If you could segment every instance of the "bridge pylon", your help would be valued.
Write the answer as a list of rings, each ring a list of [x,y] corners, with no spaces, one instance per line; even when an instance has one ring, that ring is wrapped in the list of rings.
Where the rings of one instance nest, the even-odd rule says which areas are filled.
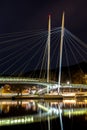
[[[60,91],[61,84],[60,86],[61,78],[61,70],[62,60],[62,56],[63,44],[64,30],[64,19],[65,13],[63,11],[62,19],[61,32],[60,46],[60,53],[59,66],[59,73],[58,77],[59,75],[58,80],[58,94]]]
[[[49,84],[50,71],[50,38],[51,26],[51,15],[49,15],[48,26],[48,37],[47,41],[48,39],[47,46],[48,50],[48,54],[47,67],[47,81]],[[47,88],[47,93],[49,93],[49,85]]]

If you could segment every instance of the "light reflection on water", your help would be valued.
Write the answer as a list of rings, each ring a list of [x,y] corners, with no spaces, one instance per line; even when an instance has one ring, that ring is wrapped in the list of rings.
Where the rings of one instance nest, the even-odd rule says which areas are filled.
[[[55,101],[56,100],[51,101],[47,100],[48,101],[40,100],[7,100],[0,100],[0,126],[1,126],[7,125],[28,124],[36,122],[40,122],[47,121],[48,123],[48,128],[49,130],[53,128],[50,128],[50,122],[52,126],[52,120],[57,119],[59,120],[60,125],[60,129],[63,130],[65,126],[66,118],[69,121],[75,118],[75,119],[79,117],[82,118],[82,121],[86,121],[87,119],[87,100],[71,100]],[[81,123],[80,121],[79,123]]]

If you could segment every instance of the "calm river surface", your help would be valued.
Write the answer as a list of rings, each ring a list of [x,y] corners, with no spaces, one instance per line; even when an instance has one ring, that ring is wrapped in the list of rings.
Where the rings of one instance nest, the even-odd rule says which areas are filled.
[[[45,100],[0,100],[0,130],[7,128],[8,129],[22,129],[35,130],[33,129],[42,130],[77,130],[75,129],[82,130],[86,130],[87,128],[87,100],[85,99],[83,100],[61,100],[63,101],[52,100],[54,101],[48,100],[49,101]]]

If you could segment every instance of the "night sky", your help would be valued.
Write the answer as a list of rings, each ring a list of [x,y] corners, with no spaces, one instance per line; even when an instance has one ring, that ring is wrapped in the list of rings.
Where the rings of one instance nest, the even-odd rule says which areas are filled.
[[[51,14],[52,24],[52,28],[61,26],[61,20],[63,10],[65,13],[65,28],[66,28],[73,33],[78,37],[85,42],[87,42],[87,0],[19,0],[11,0],[13,1],[2,0],[4,1],[0,1],[0,34],[2,34],[12,32],[26,31],[29,30],[42,29],[47,28],[48,14]]]
[[[20,59],[20,56],[21,57],[18,51],[17,50],[22,47],[21,51],[24,51],[23,55],[25,55],[25,53],[29,51],[28,49],[29,47],[30,49],[29,44],[31,44],[31,41],[25,45],[26,42],[21,44],[22,40],[16,42],[15,40],[13,42],[9,41],[10,39],[10,37],[2,37],[4,36],[12,34],[19,32],[26,32],[30,31],[32,32],[35,30],[41,30],[39,29],[47,30],[48,26],[48,15],[51,14],[51,28],[60,27],[61,25],[62,16],[63,10],[65,13],[65,28],[68,30],[80,39],[85,43],[87,43],[87,0],[19,0],[2,0],[4,1],[0,1],[0,51],[0,73],[13,73],[14,71],[17,72],[15,69],[17,69],[19,74],[19,72],[22,69],[26,71],[29,71],[29,69],[34,68],[35,68],[36,63],[38,58],[35,58],[35,59],[31,61],[31,66],[28,65],[28,60],[31,59],[31,54],[32,56],[36,51],[37,50],[33,50],[33,54],[31,51],[28,55],[28,53],[24,57]],[[41,52],[39,53],[38,53],[37,57],[40,57]],[[71,63],[72,61],[72,56],[68,55],[70,56]],[[11,36],[11,40],[12,38],[13,37],[14,39],[17,37],[12,36]],[[37,49],[38,51],[39,45],[39,44],[38,44]],[[16,48],[17,44],[19,48]],[[24,66],[23,63],[26,62],[26,63]],[[18,57],[20,60],[18,62]],[[18,70],[18,67],[21,68]],[[31,45],[34,46],[34,44]],[[57,50],[56,53],[58,53]],[[41,61],[40,58],[39,61]],[[56,56],[55,59],[56,61]],[[20,66],[23,65],[22,67]],[[19,45],[20,43],[20,47]],[[26,68],[25,66],[26,64]]]

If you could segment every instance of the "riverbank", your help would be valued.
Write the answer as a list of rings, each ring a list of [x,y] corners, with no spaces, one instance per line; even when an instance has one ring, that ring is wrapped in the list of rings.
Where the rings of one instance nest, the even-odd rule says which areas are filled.
[[[57,100],[70,99],[82,99],[80,98],[84,99],[82,98],[87,98],[87,93],[83,92],[85,93],[78,93],[70,94],[72,93],[63,94],[55,95],[51,94],[41,95],[13,95],[15,96],[11,95],[6,96],[8,95],[1,95],[0,98],[1,100],[5,99],[16,100],[31,99],[35,100],[33,99],[39,100],[40,99],[47,100],[45,99],[50,100]]]
[[[63,96],[61,95],[25,95],[27,96],[23,95],[18,95],[20,96],[0,96],[0,99],[9,99],[16,100],[21,99],[19,100],[28,99],[39,99],[37,100],[42,99],[57,99],[62,100],[63,98]]]

